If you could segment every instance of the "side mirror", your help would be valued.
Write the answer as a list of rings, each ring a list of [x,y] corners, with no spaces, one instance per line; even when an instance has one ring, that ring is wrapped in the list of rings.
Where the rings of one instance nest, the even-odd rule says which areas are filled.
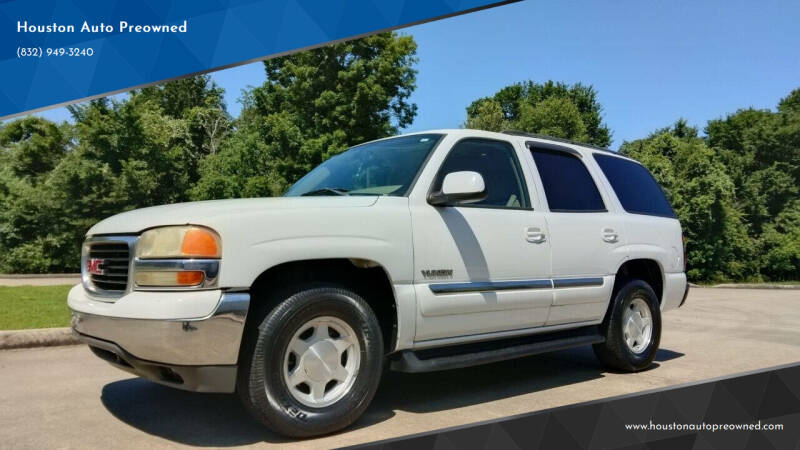
[[[452,172],[446,175],[442,183],[441,191],[431,193],[428,198],[428,202],[432,205],[437,206],[451,206],[478,202],[484,200],[487,196],[487,192],[483,178],[479,173],[472,171],[461,171],[457,172]]]

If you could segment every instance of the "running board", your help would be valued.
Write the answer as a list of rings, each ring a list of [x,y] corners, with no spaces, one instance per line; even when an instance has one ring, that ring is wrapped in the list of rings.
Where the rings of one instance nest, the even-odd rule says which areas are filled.
[[[527,356],[567,349],[580,346],[602,343],[606,340],[600,333],[598,326],[589,326],[576,329],[543,334],[537,334],[514,338],[421,350],[404,350],[395,355],[391,363],[391,370],[411,373],[428,372],[454,369],[490,363]]]

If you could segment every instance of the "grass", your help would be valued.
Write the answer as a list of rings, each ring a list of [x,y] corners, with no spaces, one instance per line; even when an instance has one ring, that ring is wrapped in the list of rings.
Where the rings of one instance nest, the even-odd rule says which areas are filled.
[[[66,285],[56,286],[0,286],[0,330],[10,330],[57,327],[65,327],[70,325],[70,315],[67,305],[67,294],[72,286]]]

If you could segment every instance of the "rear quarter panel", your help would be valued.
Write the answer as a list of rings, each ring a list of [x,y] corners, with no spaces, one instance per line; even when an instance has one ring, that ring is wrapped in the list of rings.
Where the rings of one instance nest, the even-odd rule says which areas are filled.
[[[683,272],[682,236],[680,222],[676,219],[635,214],[628,214],[625,222],[629,259],[647,258],[656,260],[664,273]]]
[[[683,250],[681,225],[677,219],[633,214],[629,214],[626,223],[626,233],[628,237],[628,249],[629,259],[652,259],[658,262],[663,275],[663,286],[661,307],[664,311],[677,308],[680,304],[686,287],[686,277],[683,271]]]

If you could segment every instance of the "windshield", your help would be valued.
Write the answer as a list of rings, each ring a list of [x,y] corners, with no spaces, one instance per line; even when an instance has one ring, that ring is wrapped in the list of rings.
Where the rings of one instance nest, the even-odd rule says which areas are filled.
[[[367,143],[352,148],[327,160],[310,172],[296,183],[287,191],[286,196],[321,195],[376,195],[405,196],[426,158],[443,135],[439,134],[416,134]]]

